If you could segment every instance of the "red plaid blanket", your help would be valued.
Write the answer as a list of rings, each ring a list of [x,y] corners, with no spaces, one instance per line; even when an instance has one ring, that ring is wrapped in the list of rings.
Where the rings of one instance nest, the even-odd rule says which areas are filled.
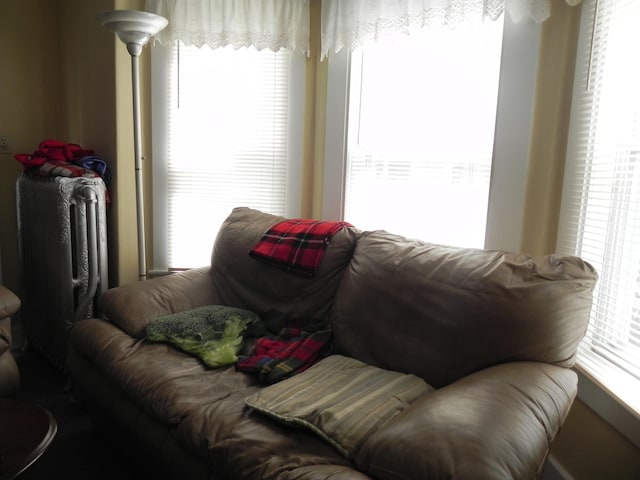
[[[293,273],[311,277],[316,273],[326,248],[334,234],[345,227],[350,227],[351,223],[343,222],[307,220],[299,219],[290,219],[278,223],[268,230],[261,239],[249,253],[252,257],[262,260],[269,264]]]
[[[296,324],[285,327],[277,337],[267,336],[259,338],[256,342],[252,354],[237,361],[236,366],[238,370],[250,373],[257,373],[260,380],[265,383],[270,384],[277,382],[296,373],[304,371],[329,350],[331,335],[331,327],[327,325],[303,329]]]

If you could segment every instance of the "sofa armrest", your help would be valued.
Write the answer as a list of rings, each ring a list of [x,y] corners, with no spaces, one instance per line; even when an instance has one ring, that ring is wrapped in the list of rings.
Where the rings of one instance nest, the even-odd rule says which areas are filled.
[[[577,374],[568,369],[547,364],[531,362],[516,362],[495,366],[472,374],[443,388],[423,395],[400,415],[385,425],[369,438],[358,452],[355,461],[358,468],[377,478],[396,479],[440,478],[479,479],[511,478],[530,479],[538,478],[547,458],[550,442],[556,435],[568,412],[577,392]]]
[[[21,305],[21,301],[12,291],[1,285],[0,286],[0,398],[14,395],[18,391],[20,380],[19,371],[14,358],[11,352],[12,343],[11,316],[15,314],[19,309]]]
[[[18,311],[21,305],[20,299],[11,291],[5,287],[0,284],[0,319],[12,316]]]
[[[11,349],[12,334],[11,331],[11,321],[10,317],[18,311],[21,305],[20,299],[11,291],[0,284],[0,355]]]
[[[117,287],[104,292],[99,298],[99,307],[103,316],[133,337],[143,338],[146,327],[151,321],[161,316],[192,309],[201,306],[220,303],[212,281],[210,273],[210,267],[203,267]]]

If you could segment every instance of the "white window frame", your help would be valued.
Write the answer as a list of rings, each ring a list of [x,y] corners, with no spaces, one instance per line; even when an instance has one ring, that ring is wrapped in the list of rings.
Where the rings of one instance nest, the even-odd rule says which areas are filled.
[[[522,21],[516,24],[505,14],[500,77],[492,169],[491,189],[489,195],[485,248],[510,250],[519,251],[525,198],[527,169],[540,34],[540,26],[531,21]],[[344,48],[340,53],[329,57],[325,149],[324,184],[322,211],[323,219],[342,219],[345,189],[348,89],[350,65],[350,55]]]

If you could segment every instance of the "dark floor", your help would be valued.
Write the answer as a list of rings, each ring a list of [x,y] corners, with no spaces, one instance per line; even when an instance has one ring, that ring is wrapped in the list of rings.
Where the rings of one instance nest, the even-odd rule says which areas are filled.
[[[66,386],[67,380],[65,375],[50,363],[37,351],[13,351],[21,373],[21,386],[18,397],[28,399],[49,410],[56,420],[58,429],[57,434],[47,451],[31,466],[19,476],[19,480],[41,480],[54,478],[99,480],[106,479],[128,480],[141,478],[130,464],[117,452],[91,423],[86,411],[76,402],[72,394],[68,392]]]

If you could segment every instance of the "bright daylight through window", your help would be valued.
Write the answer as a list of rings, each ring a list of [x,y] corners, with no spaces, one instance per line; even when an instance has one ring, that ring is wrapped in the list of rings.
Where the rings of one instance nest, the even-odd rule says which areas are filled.
[[[293,72],[302,71],[303,57],[281,50],[275,53],[267,49],[258,52],[253,47],[236,49],[230,46],[218,49],[174,46],[154,46],[154,96],[159,99],[154,107],[154,189],[158,194],[154,195],[154,266],[159,269],[196,267],[208,264],[214,238],[221,224],[235,206],[246,206],[281,215],[295,213],[296,193],[300,187],[290,187],[290,182],[295,182],[295,166],[288,160],[301,158],[295,143],[303,134],[291,129],[300,128],[299,114],[291,105],[303,105],[302,99],[290,100],[296,79]]]
[[[578,55],[560,232],[558,245],[562,252],[581,256],[596,268],[600,277],[596,287],[589,330],[579,352],[578,363],[602,385],[640,413],[640,267],[640,88],[640,58],[637,54],[637,47],[640,43],[640,1],[600,0],[585,2],[581,32],[581,45]]]
[[[454,28],[425,29],[419,33],[367,45],[352,52],[349,99],[346,187],[344,214],[346,220],[363,229],[383,229],[433,242],[481,248],[484,244],[499,79],[503,22],[502,17],[495,21],[473,26],[458,26]]]

